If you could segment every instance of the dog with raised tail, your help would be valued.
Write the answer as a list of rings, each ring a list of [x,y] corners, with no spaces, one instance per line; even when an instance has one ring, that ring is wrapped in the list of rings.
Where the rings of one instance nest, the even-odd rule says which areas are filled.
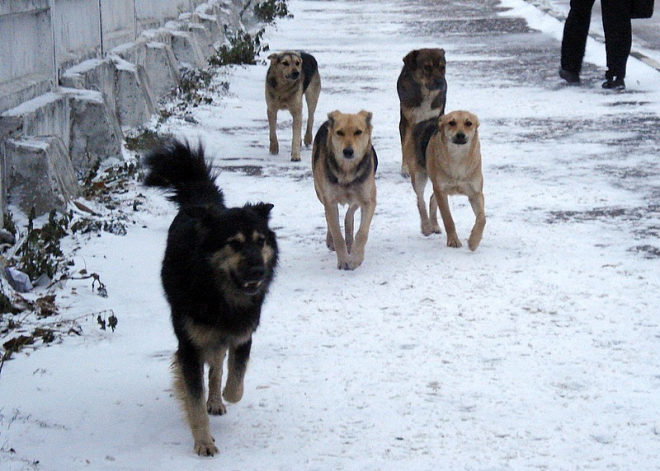
[[[219,451],[211,434],[208,414],[221,415],[227,411],[222,398],[233,403],[242,399],[244,377],[250,355],[253,334],[259,325],[262,306],[275,272],[278,259],[278,249],[275,235],[268,225],[272,205],[267,203],[249,204],[231,209],[225,206],[223,193],[214,183],[215,177],[200,145],[196,148],[177,140],[172,140],[148,153],[142,161],[147,169],[144,185],[171,191],[169,199],[177,203],[179,210],[169,229],[161,275],[164,291],[171,308],[171,321],[179,344],[173,362],[176,394],[181,399],[193,436],[195,453],[204,456],[212,456]],[[224,391],[221,390],[224,358],[228,353],[228,375]],[[209,365],[208,380],[208,398],[205,397],[204,364]]]

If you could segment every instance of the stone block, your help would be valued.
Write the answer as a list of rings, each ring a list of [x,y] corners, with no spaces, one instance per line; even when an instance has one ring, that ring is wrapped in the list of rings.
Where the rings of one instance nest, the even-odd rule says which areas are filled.
[[[68,156],[67,150],[62,140],[54,136],[39,137],[7,140],[4,145],[4,154],[9,168],[10,198],[26,215],[34,207],[37,216],[48,213],[53,209],[64,210],[69,201],[77,197],[80,190],[71,161]]]
[[[101,162],[109,158],[122,158],[122,141],[123,135],[118,120],[114,111],[109,109],[102,94],[98,92],[87,90],[61,89],[62,93],[69,97],[70,109],[70,136],[69,155],[76,173],[79,178],[88,173],[97,162]]]
[[[43,136],[52,135],[59,136],[63,141],[66,148],[69,144],[69,109],[67,100],[63,95],[55,93],[47,93],[4,112],[1,116],[3,121],[11,123],[10,130],[6,136],[10,137],[33,136]]]
[[[190,67],[203,67],[206,62],[201,48],[195,36],[189,32],[183,31],[172,31],[172,50],[176,58],[180,65],[186,65]]]
[[[116,67],[110,57],[102,60],[96,59],[87,60],[65,71],[60,80],[61,87],[71,88],[81,90],[94,90],[100,92],[107,104],[108,110],[115,116],[111,116],[111,121],[118,122],[117,113],[116,86]]]
[[[158,100],[173,93],[175,88],[179,86],[181,80],[177,61],[172,49],[168,44],[161,42],[149,42],[145,44],[143,65],[149,77],[152,92]]]
[[[121,127],[138,127],[148,120],[156,112],[155,99],[151,91],[149,79],[144,67],[127,62],[119,57],[116,56],[112,58],[116,68],[116,80],[115,84],[116,88],[117,114]]]
[[[203,56],[207,58],[211,56],[214,52],[214,43],[212,38],[210,34],[206,28],[202,25],[197,23],[188,23],[188,29],[191,34],[196,40],[202,51]]]

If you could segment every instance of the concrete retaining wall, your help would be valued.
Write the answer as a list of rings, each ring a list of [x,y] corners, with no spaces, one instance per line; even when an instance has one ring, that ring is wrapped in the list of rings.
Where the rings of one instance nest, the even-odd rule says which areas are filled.
[[[243,28],[241,13],[251,4],[251,0],[85,0],[3,0],[0,4],[0,95],[0,209],[6,211],[7,192],[20,208],[28,212],[33,205],[39,215],[56,208],[63,209],[78,193],[77,180],[100,160],[121,156],[124,130],[140,126],[156,112],[156,103],[180,83],[180,66],[202,66],[217,42],[224,41],[225,26],[232,30]]]
[[[56,82],[53,53],[54,49],[49,0],[3,0],[0,4],[0,61],[0,112],[17,106],[21,103],[52,90]]]

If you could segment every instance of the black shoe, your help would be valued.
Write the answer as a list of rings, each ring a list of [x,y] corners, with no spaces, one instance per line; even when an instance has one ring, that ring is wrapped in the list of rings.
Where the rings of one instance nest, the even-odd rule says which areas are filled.
[[[575,85],[580,84],[580,79],[578,74],[576,73],[571,72],[560,67],[559,72],[559,76],[563,79],[569,84],[571,85]]]
[[[609,78],[602,84],[602,88],[607,89],[619,91],[624,90],[626,88],[624,80],[621,78],[613,79],[615,78]]]

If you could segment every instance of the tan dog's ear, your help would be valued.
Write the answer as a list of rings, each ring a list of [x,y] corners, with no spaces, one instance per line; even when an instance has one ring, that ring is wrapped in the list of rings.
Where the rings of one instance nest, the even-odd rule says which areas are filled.
[[[417,50],[413,50],[408,53],[403,59],[403,61],[406,66],[413,67],[416,63],[417,57],[419,53],[419,51]]]
[[[335,111],[328,113],[327,117],[330,122],[330,127],[334,126],[334,122],[337,116],[338,116],[342,113],[338,110],[335,110]]]
[[[268,56],[268,59],[272,61],[279,58],[279,54],[277,53],[273,53]]]
[[[359,115],[365,118],[365,119],[367,126],[371,128],[371,121],[373,114],[372,112],[364,111],[366,110],[362,110],[357,114]]]

